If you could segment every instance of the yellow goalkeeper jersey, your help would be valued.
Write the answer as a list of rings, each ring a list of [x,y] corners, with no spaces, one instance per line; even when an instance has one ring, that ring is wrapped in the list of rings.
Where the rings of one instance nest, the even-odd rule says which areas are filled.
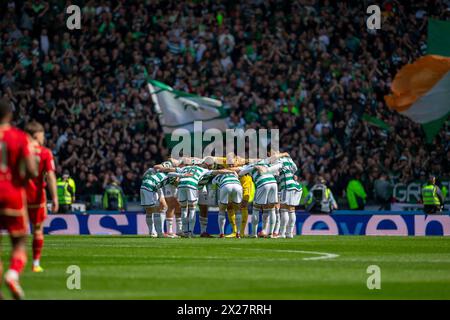
[[[243,199],[248,201],[249,203],[253,202],[255,194],[255,185],[250,175],[245,175],[239,178],[240,181],[243,189]]]

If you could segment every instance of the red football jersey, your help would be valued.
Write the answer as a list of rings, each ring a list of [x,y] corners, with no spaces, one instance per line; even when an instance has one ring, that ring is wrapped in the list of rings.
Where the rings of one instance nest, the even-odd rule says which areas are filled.
[[[25,167],[24,159],[30,155],[29,142],[26,133],[14,127],[9,126],[0,126],[0,211],[0,215],[3,214],[17,216],[23,215],[26,211],[24,211],[26,202],[25,193],[26,180],[25,179]]]
[[[17,188],[24,188],[26,180],[24,179],[25,175],[24,160],[31,153],[29,145],[29,141],[26,133],[17,128],[10,126],[0,126],[0,183],[3,187],[10,186]]]
[[[53,156],[50,150],[42,146],[38,145],[32,145],[31,148],[32,153],[35,157],[37,162],[38,172],[38,177],[28,180],[26,191],[27,191],[27,197],[28,205],[32,204],[45,204],[46,200],[45,188],[46,186],[46,180],[45,182],[46,173],[55,171],[55,168]]]

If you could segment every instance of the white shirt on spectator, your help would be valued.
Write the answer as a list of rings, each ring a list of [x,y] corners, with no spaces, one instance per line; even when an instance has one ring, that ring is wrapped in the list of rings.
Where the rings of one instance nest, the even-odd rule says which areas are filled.
[[[320,123],[317,123],[314,130],[319,133],[321,134],[322,133],[322,129],[325,127],[327,127],[331,129],[332,127],[332,126],[330,122],[325,122],[327,123],[318,122]]]
[[[40,38],[40,45],[42,52],[46,55],[48,54],[50,43],[49,45],[49,40],[47,35],[41,35]]]
[[[196,56],[196,60],[197,62],[201,61],[203,55],[206,50],[206,45],[204,44],[199,44],[197,49]]]
[[[231,56],[227,56],[227,57],[221,59],[220,62],[222,66],[225,71],[229,69],[229,67],[233,65],[233,63],[230,57]]]
[[[319,41],[326,46],[328,46],[330,43],[329,37],[326,35],[324,34],[319,37]]]
[[[234,48],[235,42],[234,36],[230,34],[221,34],[218,39],[218,42],[221,48],[223,47],[225,43],[225,39],[228,39],[228,44],[230,48],[231,46],[231,51]]]

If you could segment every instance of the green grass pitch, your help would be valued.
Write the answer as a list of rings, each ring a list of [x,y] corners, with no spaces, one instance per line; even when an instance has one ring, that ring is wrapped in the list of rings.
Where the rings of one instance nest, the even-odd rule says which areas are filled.
[[[300,236],[293,239],[156,239],[140,236],[47,236],[41,262],[46,272],[34,275],[30,270],[30,260],[22,277],[22,283],[28,299],[450,299],[450,238],[440,237],[375,237],[353,236]],[[66,270],[69,265],[78,265],[81,269],[81,290],[69,290],[66,286],[67,277]],[[371,265],[378,265],[381,269],[381,290],[369,290],[366,285],[368,276],[367,267]],[[3,237],[3,261],[8,263],[9,246]],[[10,294],[3,285],[2,291],[8,299]]]

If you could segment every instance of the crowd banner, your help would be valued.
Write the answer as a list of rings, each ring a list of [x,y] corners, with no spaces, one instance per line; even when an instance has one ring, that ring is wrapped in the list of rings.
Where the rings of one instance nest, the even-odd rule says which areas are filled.
[[[401,212],[385,211],[374,212],[362,211],[357,212],[347,211],[337,211],[330,215],[312,215],[298,211],[295,231],[297,235],[356,235],[379,236],[426,236],[431,235],[450,236],[450,215],[448,211],[438,215],[426,215],[422,213],[405,211]],[[143,235],[149,234],[145,214],[128,212],[115,214],[94,213],[88,214],[50,214],[44,223],[44,233],[51,235]],[[207,231],[212,234],[218,234],[217,212],[210,212]],[[200,234],[200,229],[198,219],[193,233]],[[227,221],[227,234],[232,231]],[[247,226],[247,232],[252,231],[250,222]],[[251,217],[247,220],[251,222]]]

